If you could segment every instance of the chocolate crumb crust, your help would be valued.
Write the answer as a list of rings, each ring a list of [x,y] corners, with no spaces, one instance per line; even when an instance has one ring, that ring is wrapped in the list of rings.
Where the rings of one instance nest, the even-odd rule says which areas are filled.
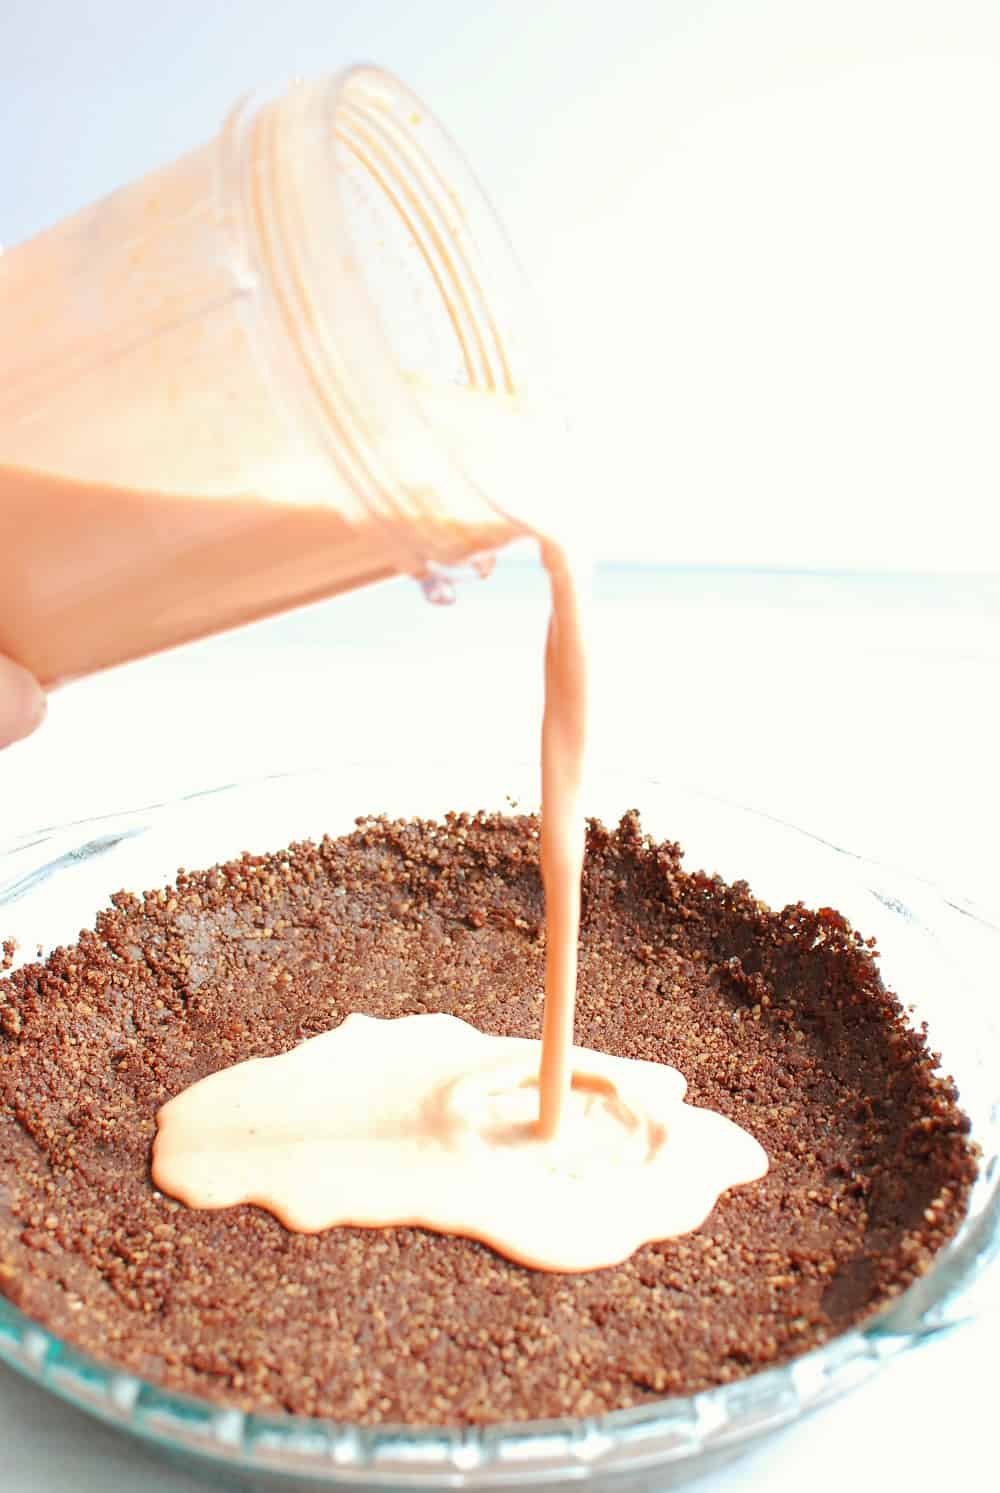
[[[831,909],[765,908],[745,885],[682,870],[679,847],[649,842],[632,813],[614,830],[590,823],[585,874],[576,1041],[611,1053],[672,1063],[688,1077],[689,1100],[729,1115],[764,1144],[772,1167],[764,1181],[728,1192],[696,1233],[641,1248],[625,1265],[573,1277],[531,1272],[473,1242],[409,1228],[294,1235],[256,1207],[194,1213],[152,1188],[149,1167],[157,1107],[196,1079],[244,1058],[276,1054],[359,1011],[380,1017],[444,1010],[497,1034],[540,1036],[544,941],[536,820],[526,817],[450,815],[442,824],[361,819],[354,834],[179,875],[174,886],[137,896],[121,892],[76,943],[0,979],[0,1292],[71,1344],[165,1386],[259,1412],[285,1411],[361,1422],[476,1423],[596,1413],[728,1382],[800,1354],[857,1323],[918,1277],[960,1223],[976,1163],[954,1087],[880,980],[871,948]]]

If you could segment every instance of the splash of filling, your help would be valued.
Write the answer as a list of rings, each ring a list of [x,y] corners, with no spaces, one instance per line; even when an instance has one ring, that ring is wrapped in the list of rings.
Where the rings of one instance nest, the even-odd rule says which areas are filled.
[[[614,1057],[575,1046],[571,1051],[571,1080],[557,1136],[543,1139],[538,1124],[539,1042],[489,1036],[449,1014],[424,1014],[384,1020],[354,1014],[336,1028],[276,1057],[246,1061],[201,1080],[164,1106],[159,1113],[152,1174],[158,1187],[194,1208],[218,1208],[251,1202],[269,1210],[291,1230],[312,1234],[337,1225],[413,1225],[481,1240],[516,1261],[542,1270],[583,1271],[621,1262],[644,1242],[691,1231],[707,1217],[723,1189],[761,1177],[768,1167],[765,1152],[741,1127],[712,1111],[685,1104],[686,1080],[669,1066]]]

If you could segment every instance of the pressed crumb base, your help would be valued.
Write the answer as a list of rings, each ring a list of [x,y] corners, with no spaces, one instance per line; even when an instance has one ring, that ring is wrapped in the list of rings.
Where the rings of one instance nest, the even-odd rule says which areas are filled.
[[[920,1275],[959,1224],[976,1165],[954,1089],[879,979],[870,950],[835,911],[767,910],[745,886],[682,871],[678,847],[645,841],[633,814],[614,831],[589,826],[576,1041],[608,1052],[672,1063],[688,1077],[690,1101],[726,1113],[765,1145],[772,1167],[764,1181],[726,1194],[697,1233],[642,1248],[625,1265],[574,1277],[530,1272],[471,1242],[407,1228],[295,1236],[255,1207],[196,1214],[153,1190],[148,1168],[157,1107],[192,1082],[239,1059],[277,1053],[359,1011],[381,1016],[446,1010],[493,1033],[539,1036],[545,936],[534,819],[452,816],[441,825],[363,820],[354,834],[177,877],[176,886],[139,897],[121,893],[76,944],[0,980],[0,1292],[62,1338],[159,1384],[264,1413],[281,1410],[361,1422],[476,1423],[601,1412],[727,1382],[800,1354],[858,1322]]]

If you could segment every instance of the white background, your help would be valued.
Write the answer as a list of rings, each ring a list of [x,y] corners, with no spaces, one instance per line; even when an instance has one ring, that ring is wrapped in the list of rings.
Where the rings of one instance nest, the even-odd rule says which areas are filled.
[[[230,105],[248,88],[294,72],[321,73],[362,57],[387,64],[412,82],[458,137],[507,223],[550,321],[609,492],[608,552],[685,561],[918,569],[997,569],[994,512],[1000,465],[995,429],[1000,393],[1000,204],[995,175],[1000,126],[1000,7],[995,0],[506,0],[490,5],[452,0],[191,0],[5,0],[0,10],[0,243],[10,243],[214,134]]]
[[[9,243],[209,136],[242,90],[286,72],[322,72],[362,56],[391,65],[423,93],[459,137],[508,223],[565,356],[569,382],[599,443],[612,516],[605,552],[678,562],[962,572],[998,570],[995,542],[1000,233],[995,163],[1000,129],[1000,5],[959,0],[684,0],[473,4],[466,0],[243,0],[237,3],[5,0],[0,9],[0,241]],[[738,576],[665,573],[641,601],[626,590],[595,618],[598,760],[637,772],[666,773],[787,818],[998,909],[996,761],[1000,610],[996,583],[855,584],[848,578],[771,575],[750,596]],[[0,757],[0,834],[141,802],[246,774],[339,757],[449,752],[529,757],[537,728],[541,593],[506,603],[489,585],[452,615],[432,613],[407,594],[346,602],[74,686],[55,695],[45,731]],[[970,1493],[995,1487],[993,1327],[989,1322],[917,1357],[715,1484],[720,1490],[899,1484],[930,1493],[958,1463]],[[187,1483],[0,1373],[0,1488],[9,1493],[62,1489],[187,1491]]]

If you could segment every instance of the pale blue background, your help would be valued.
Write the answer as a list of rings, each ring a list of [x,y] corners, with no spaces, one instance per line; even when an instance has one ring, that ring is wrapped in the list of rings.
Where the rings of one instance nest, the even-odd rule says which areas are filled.
[[[367,57],[403,74],[453,129],[506,220],[553,329],[566,385],[593,448],[590,464],[612,507],[603,545],[608,554],[679,561],[963,571],[1000,569],[994,515],[1000,472],[995,413],[1000,406],[1000,199],[995,188],[1000,119],[1000,4],[985,0],[458,0],[4,0],[0,7],[0,243],[10,243],[212,135],[229,107],[245,90],[295,72],[319,73]]]

